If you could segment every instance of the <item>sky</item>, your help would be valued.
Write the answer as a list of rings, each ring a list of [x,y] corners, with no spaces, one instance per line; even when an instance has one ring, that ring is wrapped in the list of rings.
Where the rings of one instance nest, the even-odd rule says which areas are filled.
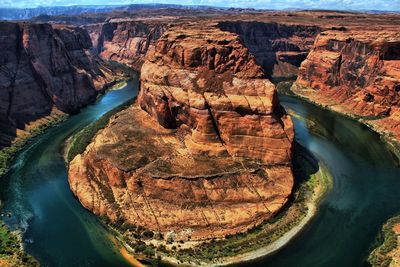
[[[43,6],[57,6],[80,5],[93,5],[126,4],[159,3],[163,3],[189,5],[205,5],[225,7],[258,8],[256,9],[285,9],[289,8],[314,9],[326,9],[349,10],[375,10],[396,11],[400,11],[400,0],[190,0],[186,1],[168,0],[92,0],[7,0],[0,0],[0,7],[15,7],[19,8]]]

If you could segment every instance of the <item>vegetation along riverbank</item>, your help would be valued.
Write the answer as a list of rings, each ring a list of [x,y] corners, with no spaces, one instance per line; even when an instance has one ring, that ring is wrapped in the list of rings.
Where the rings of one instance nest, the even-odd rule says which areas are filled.
[[[191,241],[174,241],[154,238],[158,235],[148,230],[124,224],[112,224],[106,218],[102,218],[103,222],[115,231],[118,238],[126,246],[128,251],[135,254],[139,259],[143,259],[147,262],[164,262],[169,264],[189,266],[193,265],[216,266],[227,265],[247,261],[268,255],[280,249],[302,230],[313,217],[317,211],[318,205],[325,195],[330,190],[333,181],[328,169],[323,163],[318,161],[313,155],[300,145],[296,143],[294,154],[294,167],[297,181],[291,201],[277,216],[261,225],[250,230],[246,233],[235,235],[229,235],[222,239],[212,239],[205,242]]]
[[[383,226],[380,234],[378,237],[378,242],[380,245],[374,249],[371,253],[368,258],[369,263],[374,267],[394,267],[400,265],[400,216],[398,215],[388,220]]]

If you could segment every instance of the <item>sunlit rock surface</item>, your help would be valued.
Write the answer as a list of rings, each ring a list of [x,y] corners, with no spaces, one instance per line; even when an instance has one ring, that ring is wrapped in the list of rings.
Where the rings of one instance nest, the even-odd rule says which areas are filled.
[[[84,154],[78,156],[70,163],[69,178],[72,190],[84,206],[99,215],[106,216],[114,222],[120,221],[133,225],[139,225],[151,230],[179,239],[199,240],[243,232],[258,225],[278,212],[287,201],[294,183],[291,168],[291,150],[293,138],[293,127],[290,119],[279,104],[274,85],[264,78],[262,69],[242,43],[238,35],[221,30],[213,23],[204,25],[175,26],[167,30],[148,53],[141,72],[141,90],[136,104],[112,118],[108,126],[97,135]]]

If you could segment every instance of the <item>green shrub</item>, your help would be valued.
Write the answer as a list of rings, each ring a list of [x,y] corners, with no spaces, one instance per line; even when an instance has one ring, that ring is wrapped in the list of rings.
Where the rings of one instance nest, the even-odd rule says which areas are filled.
[[[16,235],[10,231],[6,225],[0,220],[0,258],[6,258],[10,259],[10,266],[15,266],[34,267],[39,266],[39,263],[32,257],[23,251],[22,250],[18,239]]]
[[[87,126],[79,132],[73,136],[71,143],[68,149],[66,159],[67,163],[71,162],[74,157],[79,154],[82,154],[90,143],[99,130],[103,129],[108,123],[110,118],[115,114],[127,108],[134,102],[135,98],[130,100],[129,100],[111,110],[106,113],[100,118]]]
[[[390,265],[392,258],[388,254],[399,245],[398,240],[397,234],[394,232],[393,228],[395,224],[400,223],[400,216],[392,218],[382,227],[382,230],[379,234],[377,238],[377,246],[371,253],[368,258],[369,263],[373,266],[381,266],[385,267]]]
[[[153,248],[149,247],[147,247],[143,250],[143,254],[149,257],[150,257],[154,256],[155,252]]]
[[[4,175],[9,169],[16,154],[33,138],[43,133],[46,129],[55,125],[66,119],[68,115],[64,115],[51,118],[45,123],[41,124],[35,128],[31,129],[28,136],[19,140],[11,145],[0,150],[0,176]]]
[[[145,230],[142,234],[143,237],[148,239],[153,238],[154,234],[153,231],[149,230]]]

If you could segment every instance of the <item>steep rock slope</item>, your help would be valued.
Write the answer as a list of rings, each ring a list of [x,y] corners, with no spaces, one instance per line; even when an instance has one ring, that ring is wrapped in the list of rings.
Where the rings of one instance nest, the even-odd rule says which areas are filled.
[[[320,34],[316,40],[314,47],[307,58],[301,66],[296,84],[293,88],[295,92],[321,104],[326,105],[337,111],[353,116],[362,118],[379,131],[387,133],[400,141],[400,34],[396,31],[366,31],[350,30],[348,31],[327,31]]]
[[[189,24],[168,29],[149,52],[141,71],[141,90],[136,105],[115,115],[104,130],[100,131],[82,155],[76,156],[69,166],[69,181],[72,190],[84,206],[96,214],[107,217],[116,224],[133,225],[161,233],[164,239],[185,240],[201,240],[243,232],[258,225],[278,212],[287,201],[292,190],[293,180],[291,169],[291,149],[293,138],[293,129],[291,121],[279,103],[274,86],[264,78],[262,68],[256,64],[255,59],[243,45],[238,35],[222,31],[214,24]]]
[[[316,36],[321,30],[320,26],[296,25],[250,21],[245,22],[241,21],[225,21],[217,24],[223,30],[233,32],[239,35],[244,44],[255,57],[259,65],[263,67],[264,71],[268,77],[285,77],[297,75],[298,69],[302,61],[306,58],[309,51],[312,47]]]
[[[5,23],[0,23],[0,50],[2,54],[0,61],[0,147],[10,144],[15,136],[17,127],[23,129],[25,124],[47,115],[56,109],[65,112],[75,112],[88,103],[95,99],[97,92],[104,89],[105,85],[113,80],[115,75],[103,61],[90,53],[91,43],[90,38],[86,31],[80,28],[54,27],[48,24],[14,23]]]
[[[136,70],[140,70],[144,60],[144,58],[148,50],[167,28],[167,21],[146,21],[128,20],[116,21],[111,21],[101,24],[89,25],[85,27],[89,32],[93,43],[94,49],[103,59],[116,61],[117,62],[122,63]]]

